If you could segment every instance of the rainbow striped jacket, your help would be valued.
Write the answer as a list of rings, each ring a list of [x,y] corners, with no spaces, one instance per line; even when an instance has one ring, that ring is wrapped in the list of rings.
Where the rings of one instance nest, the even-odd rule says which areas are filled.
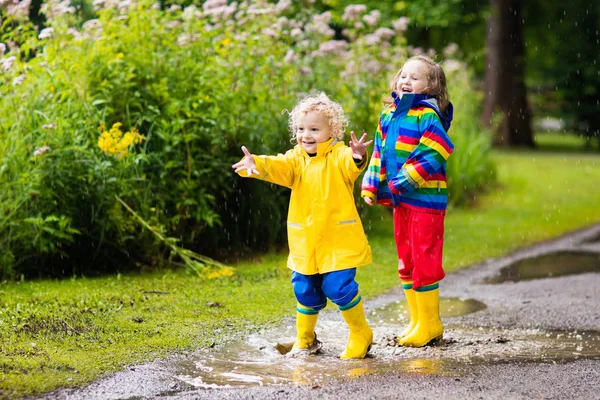
[[[368,196],[380,204],[387,206],[403,205],[421,211],[444,214],[447,206],[448,195],[446,181],[446,162],[454,147],[447,133],[453,116],[453,107],[450,103],[444,115],[439,111],[435,97],[423,94],[405,94],[400,98],[395,92],[391,94],[395,102],[387,106],[381,114],[375,138],[372,157],[362,182],[361,197]]]

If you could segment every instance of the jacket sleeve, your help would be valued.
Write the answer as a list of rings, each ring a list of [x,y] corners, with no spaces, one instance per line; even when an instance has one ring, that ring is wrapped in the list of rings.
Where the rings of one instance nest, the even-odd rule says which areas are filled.
[[[454,147],[448,135],[435,111],[431,110],[432,112],[423,114],[419,122],[419,126],[422,133],[419,143],[416,148],[412,151],[408,158],[394,179],[389,181],[388,185],[393,194],[400,194],[410,192],[422,187],[425,182],[445,165],[449,156],[453,152]]]
[[[352,149],[345,145],[340,153],[342,158],[341,163],[343,166],[343,170],[345,178],[352,184],[356,181],[361,173],[367,168],[369,155],[368,150],[367,150],[362,160],[355,160],[352,155]]]
[[[293,186],[296,178],[296,171],[297,159],[291,149],[284,154],[279,154],[275,156],[253,155],[256,166],[256,168],[261,175],[256,175],[248,176],[246,172],[242,171],[238,174],[243,177],[250,177],[290,188]]]
[[[368,167],[362,181],[361,190],[361,198],[367,196],[374,200],[376,199],[379,186],[381,180],[380,176],[382,172],[381,169],[381,154],[383,142],[382,140],[381,119],[379,121],[377,130],[375,136],[372,156]]]

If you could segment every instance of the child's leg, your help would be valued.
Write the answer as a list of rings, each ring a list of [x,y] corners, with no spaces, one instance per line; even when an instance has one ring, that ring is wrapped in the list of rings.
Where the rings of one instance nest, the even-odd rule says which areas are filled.
[[[406,336],[400,339],[400,344],[406,346],[421,347],[434,340],[441,338],[443,334],[443,326],[439,314],[439,281],[445,277],[442,265],[442,257],[444,222],[444,216],[440,215],[413,211],[410,225],[411,247],[411,252],[414,263],[413,276],[413,288],[415,296],[418,316],[415,328]]]
[[[412,276],[413,270],[413,263],[410,245],[410,219],[412,210],[399,206],[394,208],[393,212],[394,222],[394,233],[398,256],[398,272],[406,298],[410,313],[410,319],[408,324],[399,337],[402,338],[409,334],[417,324],[418,312],[415,295],[413,288]]]
[[[411,347],[422,347],[431,342],[442,338],[444,329],[439,314],[439,282],[431,285],[422,286],[415,290],[415,294],[419,316],[417,324],[413,330],[406,336],[400,339],[399,343],[404,346]]]
[[[356,268],[328,273],[323,275],[323,282],[322,287],[324,292],[339,308],[350,329],[350,333],[346,348],[340,356],[343,359],[347,359],[364,358],[369,350],[373,340],[373,333],[366,320],[364,310],[358,290],[358,285],[355,280]]]
[[[442,267],[442,256],[444,233],[444,215],[413,211],[412,213],[410,246],[414,267],[412,275],[413,283],[413,289],[432,284],[440,281],[445,277],[445,273]]]
[[[401,332],[400,338],[403,338],[412,332],[412,330],[416,327],[418,320],[418,310],[415,292],[412,287],[412,280],[405,280],[401,279],[403,290],[406,298],[407,304],[409,308],[410,316],[409,322],[402,333]]]
[[[297,335],[291,353],[295,353],[304,350],[309,350],[317,342],[316,337],[315,328],[318,317],[318,312],[326,306],[326,297],[321,289],[322,279],[322,275],[304,275],[293,271],[292,276],[292,285],[297,301],[296,326],[297,330]]]

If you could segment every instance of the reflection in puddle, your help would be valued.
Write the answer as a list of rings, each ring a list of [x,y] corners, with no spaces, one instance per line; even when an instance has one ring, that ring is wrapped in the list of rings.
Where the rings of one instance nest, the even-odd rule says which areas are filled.
[[[569,275],[592,272],[600,272],[600,253],[583,252],[563,251],[525,259],[516,262],[500,270],[500,275],[489,278],[484,282],[489,283],[495,283],[512,282]]]
[[[324,346],[319,354],[296,357],[282,355],[293,340],[296,328],[293,324],[253,335],[245,341],[230,343],[224,348],[207,350],[189,359],[180,361],[175,366],[178,379],[200,388],[221,388],[245,386],[284,385],[320,385],[340,379],[352,379],[371,374],[393,373],[407,375],[429,375],[460,376],[468,374],[472,365],[516,361],[551,362],[567,362],[583,358],[600,359],[600,332],[556,332],[531,329],[511,329],[471,328],[447,326],[443,341],[438,345],[421,348],[406,348],[398,346],[394,339],[404,326],[403,304],[400,302],[376,309],[368,314],[368,320],[374,332],[375,341],[368,357],[363,360],[341,360],[337,358],[345,346],[348,330],[339,314],[319,320],[316,331]],[[442,318],[474,312],[485,308],[484,304],[471,300],[441,299]]]
[[[473,299],[441,298],[440,301],[440,315],[442,318],[457,317],[469,314],[486,309],[488,307],[483,303]],[[407,322],[409,319],[409,311],[406,301],[398,301],[372,311],[371,315],[376,318],[381,322],[385,321],[393,323],[397,321],[403,321]]]

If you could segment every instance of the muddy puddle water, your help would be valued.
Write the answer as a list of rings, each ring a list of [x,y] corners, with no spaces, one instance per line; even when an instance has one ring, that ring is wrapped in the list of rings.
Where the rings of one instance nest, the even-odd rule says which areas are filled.
[[[563,251],[521,260],[501,269],[499,275],[490,278],[485,281],[487,283],[494,283],[513,282],[543,278],[548,278],[569,275],[593,272],[600,272],[600,253],[567,251]]]
[[[283,354],[290,348],[295,336],[295,326],[291,324],[277,329],[256,333],[245,340],[228,344],[221,348],[211,349],[179,362],[175,367],[177,378],[191,385],[201,388],[220,388],[261,385],[307,385],[316,386],[340,379],[350,379],[369,374],[381,374],[392,372],[408,376],[427,375],[445,375],[460,376],[466,374],[473,364],[519,361],[548,362],[566,362],[582,358],[600,359],[600,332],[551,332],[536,330],[500,330],[452,326],[451,318],[486,309],[485,304],[469,299],[444,299],[440,300],[440,309],[446,328],[443,340],[435,345],[417,349],[400,347],[394,339],[408,321],[407,308],[405,302],[398,302],[370,311],[367,317],[374,333],[374,343],[368,357],[363,360],[341,360],[336,357],[344,350],[348,329],[339,314],[329,313],[317,323],[316,333],[323,344],[320,354],[297,357],[290,357]]]

